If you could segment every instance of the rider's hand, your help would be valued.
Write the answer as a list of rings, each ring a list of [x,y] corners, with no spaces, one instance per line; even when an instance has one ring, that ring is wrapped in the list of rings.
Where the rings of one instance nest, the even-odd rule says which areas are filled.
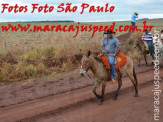
[[[111,56],[115,56],[114,53],[110,53],[109,55]]]
[[[107,53],[107,51],[103,50],[102,51],[103,53]]]

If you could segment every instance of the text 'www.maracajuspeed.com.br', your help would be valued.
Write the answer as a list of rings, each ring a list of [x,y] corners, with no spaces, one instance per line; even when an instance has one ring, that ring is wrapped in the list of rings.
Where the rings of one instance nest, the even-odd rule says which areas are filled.
[[[146,21],[144,21],[141,29],[136,26],[126,25],[119,25],[116,29],[115,22],[114,22],[110,25],[86,25],[82,25],[78,22],[79,23],[75,23],[72,25],[73,24],[67,25],[60,24],[56,25],[51,25],[47,24],[43,25],[39,25],[23,24],[16,24],[18,25],[13,24],[1,25],[1,31],[4,32],[10,31],[15,32],[20,32],[18,31],[27,32],[48,32],[52,31],[57,32],[74,32],[73,38],[77,36],[79,31],[81,32],[86,31],[84,32],[89,32],[91,33],[91,37],[93,37],[96,32],[103,32],[109,30],[115,32],[119,32],[126,31],[130,32],[135,31],[142,31],[144,32],[147,28],[149,31],[155,26],[150,25],[146,25]]]

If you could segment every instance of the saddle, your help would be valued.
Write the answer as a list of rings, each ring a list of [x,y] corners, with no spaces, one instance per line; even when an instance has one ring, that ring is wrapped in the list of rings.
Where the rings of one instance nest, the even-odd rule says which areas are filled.
[[[119,52],[116,57],[115,62],[115,70],[117,70],[118,72],[119,66],[122,67],[126,64],[127,60],[126,55],[120,52]],[[111,68],[110,67],[109,60],[107,56],[103,54],[100,54],[97,56],[101,58],[103,63],[106,68],[106,69],[110,70]]]

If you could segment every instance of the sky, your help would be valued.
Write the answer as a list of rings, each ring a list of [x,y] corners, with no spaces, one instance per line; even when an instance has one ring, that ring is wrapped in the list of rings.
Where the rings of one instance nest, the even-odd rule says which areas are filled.
[[[135,12],[135,11],[139,13],[139,19],[146,18],[163,18],[163,14],[162,10],[163,6],[163,0],[112,0],[63,0],[36,0],[1,0],[0,3],[0,11],[2,11],[2,4],[7,3],[11,6],[18,4],[19,6],[23,6],[27,5],[29,10],[25,13],[15,13],[13,12],[9,13],[6,8],[5,13],[0,13],[0,22],[7,22],[26,21],[60,21],[69,20],[79,22],[100,22],[113,21],[117,21],[130,20],[131,15]],[[89,13],[89,8],[85,9],[83,14],[80,14],[81,10],[81,7],[82,3],[87,3],[91,6],[105,6],[105,4],[109,3],[109,7],[111,6],[115,6],[113,12],[101,12],[99,13],[95,12]],[[50,6],[54,6],[54,10],[50,13],[46,13],[40,12],[40,13],[36,11],[33,13],[31,13],[32,9],[32,5],[30,5],[34,3],[38,3],[40,6],[43,5],[47,4]],[[62,12],[58,13],[57,10],[57,6],[61,4],[62,3],[72,3],[72,6],[78,6],[78,8],[76,12],[72,13],[68,12],[69,13]]]

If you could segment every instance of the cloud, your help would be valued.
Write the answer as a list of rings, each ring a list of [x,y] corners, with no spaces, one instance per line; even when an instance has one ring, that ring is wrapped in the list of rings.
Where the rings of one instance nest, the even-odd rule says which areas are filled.
[[[163,14],[141,14],[140,13],[139,18],[147,18],[151,19],[156,18],[163,18]]]
[[[141,5],[145,7],[146,7],[146,4],[159,3],[163,3],[162,0],[126,0],[127,3],[129,3],[129,5],[135,5],[133,6]]]

